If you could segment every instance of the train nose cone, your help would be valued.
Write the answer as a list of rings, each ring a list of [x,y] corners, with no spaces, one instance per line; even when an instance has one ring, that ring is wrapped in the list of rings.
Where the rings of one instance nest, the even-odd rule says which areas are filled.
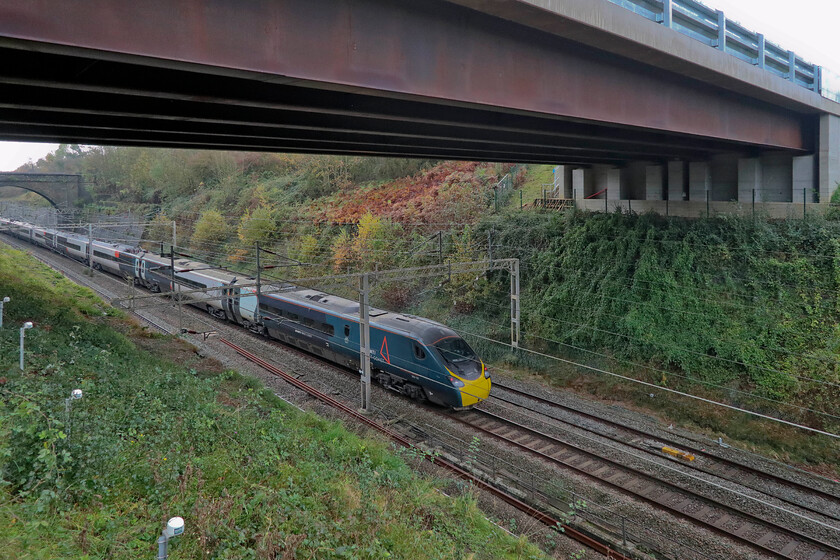
[[[491,380],[482,375],[477,379],[473,381],[466,381],[464,387],[460,388],[462,404],[463,407],[474,406],[489,397],[491,386]]]

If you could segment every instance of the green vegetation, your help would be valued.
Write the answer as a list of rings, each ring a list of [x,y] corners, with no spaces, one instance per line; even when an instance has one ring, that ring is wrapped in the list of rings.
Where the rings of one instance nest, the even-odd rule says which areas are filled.
[[[650,215],[513,213],[484,220],[477,236],[492,228],[498,256],[522,258],[522,319],[527,347],[617,372],[665,387],[686,391],[836,433],[840,432],[840,424],[835,416],[840,401],[838,359],[840,347],[840,228],[833,222],[816,220],[772,222],[748,219],[685,220]],[[517,356],[476,340],[483,353],[503,361],[533,367],[566,384],[581,386],[581,377],[586,378],[586,390],[611,399],[618,398],[666,412],[668,417],[760,446],[772,454],[788,454],[811,464],[837,465],[840,458],[835,442],[776,425],[750,420],[681,399],[652,403],[647,397],[648,389],[597,376],[592,372],[525,355]],[[505,277],[493,288],[497,299],[479,298],[474,314],[450,320],[467,331],[507,340],[507,328],[499,318],[507,289]],[[488,290],[477,283],[475,290]]]
[[[484,259],[491,237],[495,257],[520,257],[522,264],[523,339],[530,348],[612,370],[665,387],[686,391],[837,432],[838,381],[840,257],[837,217],[780,222],[752,218],[697,220],[614,214],[555,214],[520,210],[517,192],[499,214],[493,208],[493,186],[509,171],[529,205],[553,179],[551,166],[371,159],[347,157],[203,152],[130,148],[95,148],[86,152],[71,146],[35,166],[42,171],[83,171],[97,195],[115,210],[139,207],[154,217],[145,239],[169,240],[171,219],[178,220],[179,239],[198,257],[253,275],[254,243],[304,264],[289,269],[290,261],[266,256],[264,262],[284,266],[265,273],[267,279]],[[481,336],[508,341],[507,276],[462,274],[442,279],[407,279],[375,285],[373,300],[377,305],[432,317]],[[643,402],[650,392],[634,384],[588,375],[586,392],[619,397],[713,432],[763,445],[771,452],[792,453],[805,462],[830,464],[837,453],[825,452],[821,438],[809,440],[742,421],[711,408],[685,406],[683,401]],[[551,380],[582,387],[580,371],[475,339],[470,339],[489,359],[546,373]],[[325,290],[355,297],[342,283],[323,285]]]
[[[97,300],[91,292],[74,285],[19,252],[0,246],[0,284],[13,301],[6,306],[6,325],[0,332],[4,352],[0,358],[0,535],[3,558],[32,559],[152,558],[163,521],[174,514],[185,517],[188,530],[173,543],[170,558],[242,559],[247,558],[544,558],[541,552],[523,540],[513,538],[484,519],[469,491],[462,497],[449,499],[436,490],[442,482],[419,478],[384,443],[354,435],[340,425],[290,408],[257,382],[219,368],[174,339],[148,333]],[[27,369],[22,374],[16,366],[17,325],[28,319],[37,322],[27,337]],[[75,387],[84,390],[84,399],[74,402],[68,419],[65,415],[65,399]]]
[[[523,205],[532,205],[535,200],[543,196],[543,189],[549,188],[548,185],[553,185],[554,179],[553,166],[549,165],[531,165],[529,168],[523,184],[521,188],[522,192]],[[510,205],[518,208],[519,204],[518,196],[512,199]]]

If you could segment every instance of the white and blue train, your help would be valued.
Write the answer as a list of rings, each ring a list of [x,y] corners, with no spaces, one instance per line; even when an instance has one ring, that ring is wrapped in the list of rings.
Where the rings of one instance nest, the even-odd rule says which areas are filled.
[[[359,370],[359,303],[345,298],[295,286],[263,286],[258,298],[253,279],[199,261],[179,259],[174,261],[174,275],[170,258],[130,246],[93,240],[90,248],[88,237],[0,217],[0,231],[127,279],[154,292],[177,292],[200,289],[207,292],[181,294],[182,301],[202,309],[217,318],[229,321],[269,337],[294,346],[334,363]],[[462,337],[444,325],[428,319],[370,308],[371,357],[372,375],[383,386],[417,400],[427,400],[436,404],[457,409],[475,406],[489,396],[491,385],[489,370]]]

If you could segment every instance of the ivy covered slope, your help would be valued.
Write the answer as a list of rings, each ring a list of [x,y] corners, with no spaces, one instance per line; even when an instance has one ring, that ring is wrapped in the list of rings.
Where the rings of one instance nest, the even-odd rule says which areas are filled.
[[[485,221],[481,229],[493,229],[498,255],[523,258],[523,320],[530,344],[545,347],[559,341],[567,352],[573,347],[605,352],[612,356],[654,366],[656,371],[635,367],[639,374],[665,386],[686,386],[687,382],[743,391],[728,396],[742,403],[746,392],[832,414],[837,413],[840,347],[840,229],[836,222],[818,220],[774,222],[723,218],[708,220],[668,219],[654,215],[514,213]],[[805,418],[811,426],[836,429],[823,414]],[[775,405],[764,399],[756,404],[771,411]]]
[[[22,254],[0,244],[0,284],[3,296],[8,296],[0,362],[0,557],[22,559],[151,558],[164,520],[178,514],[186,519],[186,533],[173,542],[170,558],[538,558],[544,557],[531,545],[513,538],[484,519],[470,496],[450,500],[436,490],[436,482],[417,477],[383,442],[359,438],[339,425],[293,409],[254,382],[199,358],[188,346],[171,338],[150,334],[99,301],[88,290],[79,288]],[[17,367],[18,326],[28,319],[37,324],[27,335],[27,369],[22,374]],[[75,387],[85,391],[82,400],[73,402],[68,424],[65,417],[65,399]]]

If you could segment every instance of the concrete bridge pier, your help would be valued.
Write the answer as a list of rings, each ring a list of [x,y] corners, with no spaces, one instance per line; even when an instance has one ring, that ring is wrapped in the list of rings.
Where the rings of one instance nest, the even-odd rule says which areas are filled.
[[[828,203],[840,180],[840,117],[830,114],[823,114],[820,119],[818,165],[819,165],[818,184],[819,198],[821,203]]]
[[[794,157],[792,160],[792,202],[796,203],[800,203],[804,202],[813,203],[817,202],[817,158],[813,155]],[[830,193],[827,198],[820,197],[821,202],[827,203],[830,198]]]
[[[668,163],[668,201],[683,201],[686,191],[686,165],[684,161],[672,161]]]
[[[664,194],[665,167],[661,165],[647,165],[645,168],[645,200],[655,200],[659,201],[663,200]]]
[[[554,168],[554,197],[569,199],[574,198],[573,187],[573,180],[572,176],[573,172],[573,167],[569,165],[561,165]]]
[[[760,158],[746,158],[738,160],[738,201],[744,203],[752,203],[754,199],[757,202],[761,200],[759,196],[762,187],[763,171],[762,164]]]
[[[704,161],[689,162],[689,178],[688,201],[701,202],[706,200],[707,192],[711,190],[711,171],[709,163]]]
[[[593,183],[592,176],[592,170],[588,168],[579,168],[572,171],[572,180],[574,196],[575,200],[582,200],[594,193],[592,187]]]

